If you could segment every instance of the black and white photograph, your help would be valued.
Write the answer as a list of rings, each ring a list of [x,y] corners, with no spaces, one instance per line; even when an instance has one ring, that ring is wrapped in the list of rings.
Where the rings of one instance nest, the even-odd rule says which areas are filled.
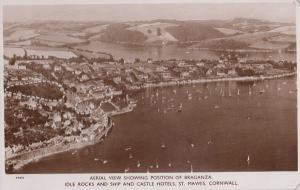
[[[166,173],[231,172],[298,172],[297,89],[296,6],[293,2],[256,2],[243,3],[234,2],[220,3],[145,3],[83,4],[3,5],[3,65],[4,119],[3,123],[5,150],[5,171],[6,175],[19,174],[108,174],[141,173],[145,174]]]

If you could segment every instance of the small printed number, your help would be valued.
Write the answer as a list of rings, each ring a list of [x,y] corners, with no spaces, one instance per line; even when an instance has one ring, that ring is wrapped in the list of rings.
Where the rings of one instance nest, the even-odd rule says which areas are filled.
[[[16,179],[20,179],[18,180],[23,179],[24,179],[24,176],[16,176]]]

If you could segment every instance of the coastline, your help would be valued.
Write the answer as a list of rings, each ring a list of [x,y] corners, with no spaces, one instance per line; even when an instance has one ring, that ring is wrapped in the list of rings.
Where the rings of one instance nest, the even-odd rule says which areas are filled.
[[[99,143],[103,141],[103,138],[105,138],[111,130],[113,126],[113,122],[110,122],[106,128],[102,131],[95,137],[91,140],[82,142],[72,143],[66,145],[62,143],[49,147],[42,148],[28,152],[18,154],[6,159],[5,163],[6,167],[12,167],[11,171],[19,170],[20,169],[24,166],[32,162],[37,161],[42,158],[54,155],[60,153],[83,148],[92,145]],[[13,173],[15,172],[10,172],[6,171],[8,174]]]
[[[45,157],[64,152],[82,148],[102,142],[103,138],[107,136],[108,132],[112,129],[114,123],[110,122],[106,128],[102,131],[92,140],[81,142],[75,143],[71,143],[66,145],[62,143],[49,147],[47,147],[15,155],[6,159],[6,166],[12,165],[12,171],[21,169],[25,165],[38,160]],[[296,75],[296,72],[291,72],[287,73],[279,74],[267,76],[245,77],[220,78],[211,78],[190,80],[174,81],[155,83],[148,83],[136,88],[129,90],[143,89],[155,87],[163,87],[181,85],[189,84],[210,83],[214,82],[237,81],[245,81],[243,82],[268,80],[272,79],[288,77]],[[108,113],[109,116],[112,116],[124,114],[133,111],[135,104],[129,104],[126,108]]]
[[[259,81],[268,80],[272,79],[288,77],[293,76],[297,74],[296,72],[291,72],[287,73],[279,74],[267,76],[251,76],[241,77],[221,78],[213,78],[197,79],[191,80],[193,79],[187,80],[177,81],[173,81],[154,83],[149,83],[142,85],[141,86],[130,90],[143,89],[154,87],[172,86],[190,84],[208,83],[217,82],[222,82],[233,81],[237,82],[241,81],[242,82]]]
[[[244,53],[269,53],[281,51],[291,53],[295,53],[296,51],[297,50],[281,49],[221,49],[211,48],[195,47],[188,47],[188,49],[193,50],[205,50],[219,52],[227,52]]]

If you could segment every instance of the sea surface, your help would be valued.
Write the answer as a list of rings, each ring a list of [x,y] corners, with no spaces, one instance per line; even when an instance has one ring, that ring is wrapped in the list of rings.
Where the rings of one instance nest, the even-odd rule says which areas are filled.
[[[98,52],[103,52],[111,54],[113,58],[117,60],[121,58],[128,62],[133,62],[137,57],[141,60],[146,60],[151,57],[154,60],[183,59],[194,59],[198,60],[203,59],[219,59],[220,55],[225,53],[216,51],[204,50],[190,49],[186,47],[179,47],[176,45],[171,45],[160,47],[139,46],[110,43],[103,42],[99,41],[93,41],[86,45],[81,45],[74,47],[77,48]],[[267,60],[269,59],[277,61],[283,60],[292,61],[296,61],[296,52],[244,52],[242,53],[232,53],[242,57],[247,58],[253,60]],[[39,47],[24,47],[27,51],[28,55],[37,55],[46,57],[50,56],[54,56],[62,58],[68,58],[76,56],[74,53],[69,51],[63,50],[54,50],[50,48],[48,50],[44,46],[43,48]],[[25,52],[23,48],[17,47],[4,46],[4,55],[12,58],[14,54],[18,56],[24,56]]]
[[[126,114],[113,117],[114,128],[103,142],[75,151],[60,153],[29,164],[23,168],[17,173],[97,173],[150,172],[205,172],[212,171],[216,172],[241,171],[297,171],[297,105],[296,77],[289,78],[279,79],[257,82],[220,82],[201,84],[148,89],[132,95],[138,101],[136,109],[132,112]]]
[[[151,58],[154,60],[179,59],[218,59],[221,54],[224,54],[224,52],[219,52],[207,50],[201,50],[191,49],[184,47],[179,47],[175,45],[170,45],[161,47],[157,47],[126,45],[96,41],[92,41],[87,45],[81,45],[76,48],[79,48],[93,51],[97,51],[109,53],[116,59],[122,58],[126,61],[131,62],[138,58],[141,60],[145,60]],[[246,53],[233,53],[238,55],[241,57],[246,57],[250,59],[257,60],[265,60],[269,59],[278,61],[281,60],[296,61],[296,53],[278,52],[270,52],[266,53],[260,52],[248,52]]]

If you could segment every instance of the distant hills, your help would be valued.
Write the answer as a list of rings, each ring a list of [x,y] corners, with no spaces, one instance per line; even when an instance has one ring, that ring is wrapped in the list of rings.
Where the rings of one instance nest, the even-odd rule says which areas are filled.
[[[147,40],[147,36],[142,33],[138,31],[136,31],[128,30],[129,25],[122,23],[118,23],[114,24],[111,24],[108,26],[106,28],[103,32],[101,36],[100,35],[100,40],[108,42],[118,42],[137,43],[142,43]]]
[[[170,44],[183,44],[191,48],[200,48],[224,50],[271,50],[284,49],[295,50],[296,36],[296,31],[295,24],[289,23],[272,22],[258,19],[236,18],[228,20],[195,20],[183,21],[162,19],[149,21],[127,22],[83,22],[51,21],[39,22],[17,23],[4,23],[4,40],[5,44],[19,45],[24,46],[28,45],[39,46],[64,47],[68,47],[80,44],[86,44],[92,41],[100,41],[125,44],[147,46],[162,46]]]
[[[200,41],[208,39],[216,38],[225,36],[225,34],[216,29],[211,26],[205,24],[192,22],[184,22],[176,26],[170,27],[166,29],[168,32],[181,42],[187,42]]]

